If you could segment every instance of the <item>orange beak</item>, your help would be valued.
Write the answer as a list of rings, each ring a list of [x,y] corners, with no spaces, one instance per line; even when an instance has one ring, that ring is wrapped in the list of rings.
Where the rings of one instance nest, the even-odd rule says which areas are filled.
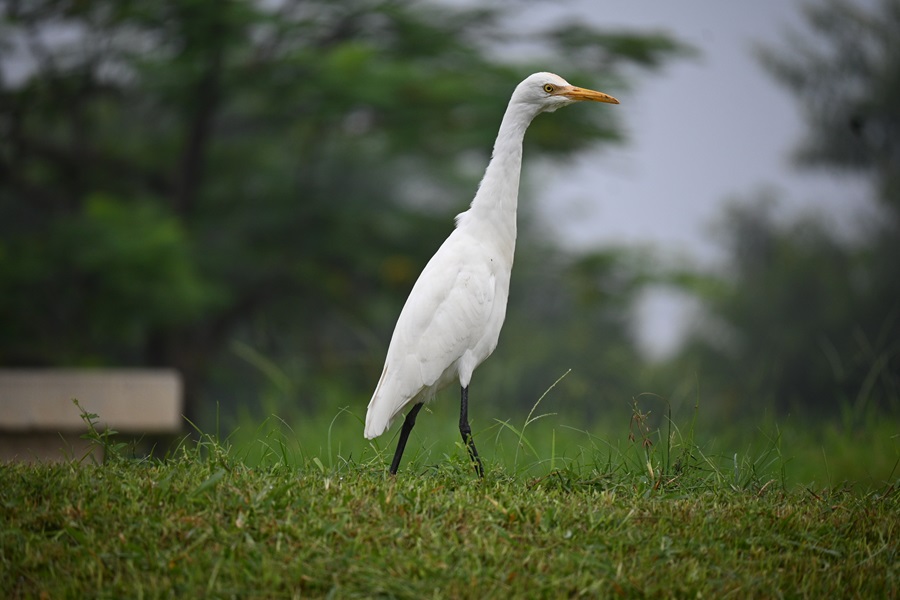
[[[559,94],[576,101],[591,101],[615,104],[620,104],[617,99],[604,93],[588,89],[571,86],[558,91]]]

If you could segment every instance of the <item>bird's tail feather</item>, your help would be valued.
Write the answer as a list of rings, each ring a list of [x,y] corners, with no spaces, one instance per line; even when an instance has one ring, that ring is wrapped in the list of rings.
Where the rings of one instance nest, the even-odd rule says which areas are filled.
[[[384,369],[368,406],[364,434],[365,438],[372,439],[381,435],[389,428],[395,414],[382,393],[382,389],[385,382],[387,371],[387,364]]]

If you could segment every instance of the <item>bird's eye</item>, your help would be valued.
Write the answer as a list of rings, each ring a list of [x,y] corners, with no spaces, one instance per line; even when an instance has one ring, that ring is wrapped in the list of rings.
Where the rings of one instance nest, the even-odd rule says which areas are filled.
[[[546,93],[550,94],[554,92],[555,90],[555,86],[551,84],[547,83],[548,84],[544,84],[543,89]]]

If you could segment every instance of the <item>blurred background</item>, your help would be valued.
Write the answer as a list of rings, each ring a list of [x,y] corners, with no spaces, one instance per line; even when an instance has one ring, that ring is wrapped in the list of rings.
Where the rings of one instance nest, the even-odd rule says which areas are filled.
[[[520,232],[507,320],[497,351],[474,375],[471,414],[476,433],[497,421],[521,421],[547,389],[566,373],[543,406],[577,428],[628,426],[634,403],[649,399],[657,416],[699,414],[718,431],[770,417],[855,431],[879,421],[896,433],[900,390],[900,0],[763,1],[750,4],[499,1],[325,0],[218,1],[6,0],[0,4],[0,361],[3,367],[172,367],[183,375],[187,417],[201,429],[226,432],[274,417],[301,436],[344,418],[347,445],[363,448],[361,419],[379,374],[394,322],[417,275],[474,195],[511,90],[527,74],[542,69],[620,98],[621,106],[578,106],[537,118],[527,135],[520,205]],[[441,401],[454,413],[457,390],[448,390]]]

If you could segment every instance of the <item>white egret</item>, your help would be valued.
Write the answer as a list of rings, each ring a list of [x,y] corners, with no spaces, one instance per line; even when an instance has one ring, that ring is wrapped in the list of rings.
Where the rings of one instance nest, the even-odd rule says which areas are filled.
[[[392,336],[382,373],[368,407],[364,434],[369,440],[383,434],[405,407],[412,405],[404,421],[390,471],[395,474],[417,415],[424,403],[431,400],[436,392],[457,379],[461,387],[461,400],[459,429],[477,474],[483,477],[483,468],[474,443],[468,421],[468,388],[474,371],[496,348],[506,310],[517,229],[516,217],[524,133],[535,116],[580,101],[593,101],[618,104],[616,99],[603,93],[573,86],[557,75],[543,72],[530,75],[516,87],[503,117],[493,149],[492,157],[469,209],[456,217],[455,229],[426,265],[415,284],[400,314]]]

